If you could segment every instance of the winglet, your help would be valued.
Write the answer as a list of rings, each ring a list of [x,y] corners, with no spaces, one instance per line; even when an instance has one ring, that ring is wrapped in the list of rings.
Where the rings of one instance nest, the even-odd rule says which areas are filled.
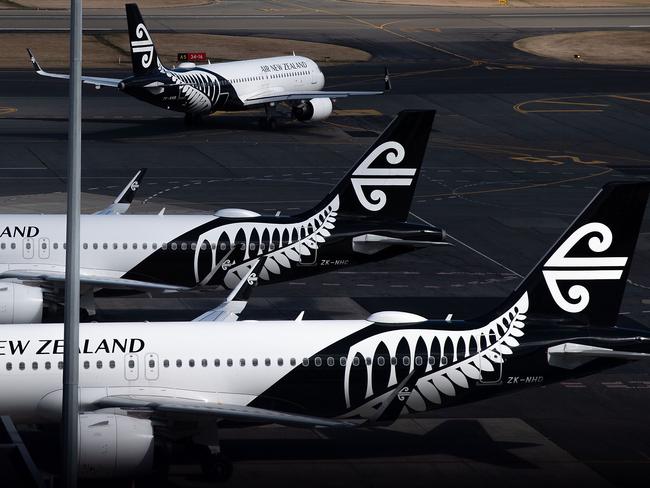
[[[245,308],[252,292],[253,287],[257,285],[259,274],[263,268],[266,258],[263,256],[257,260],[227,297],[225,301],[215,308],[206,312],[192,321],[225,322],[233,322],[238,320],[239,316]]]
[[[28,52],[30,58],[30,62],[31,62],[34,69],[37,73],[43,72],[42,68],[41,67],[32,52],[29,48],[27,48],[27,52]]]
[[[392,90],[392,86],[388,67],[386,65],[385,69],[384,80],[384,92],[389,92]]]
[[[148,168],[141,168],[124,188],[111,205],[104,209],[95,213],[97,215],[113,215],[126,213],[130,206],[145,174]]]

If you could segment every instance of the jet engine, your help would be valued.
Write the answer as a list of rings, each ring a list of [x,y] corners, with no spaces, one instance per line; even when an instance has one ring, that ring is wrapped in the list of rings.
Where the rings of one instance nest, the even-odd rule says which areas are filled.
[[[152,474],[154,468],[154,435],[151,421],[147,419],[141,419],[112,414],[88,413],[79,416],[79,476],[85,478],[98,478],[129,477]]]
[[[318,121],[326,119],[331,115],[333,108],[331,99],[327,98],[315,98],[293,107],[292,112],[293,116],[298,120],[303,122],[312,121]]]
[[[17,283],[0,281],[0,323],[8,324],[29,323],[38,323],[42,321],[43,305],[43,292],[41,288],[24,285]]]

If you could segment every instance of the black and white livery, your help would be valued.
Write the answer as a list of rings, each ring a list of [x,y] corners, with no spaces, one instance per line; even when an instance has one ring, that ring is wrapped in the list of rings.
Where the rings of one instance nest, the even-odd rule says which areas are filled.
[[[385,259],[426,246],[444,244],[445,234],[441,229],[407,221],[434,116],[434,111],[404,111],[398,116],[334,189],[311,210],[292,216],[265,216],[245,209],[222,209],[211,215],[85,215],[81,217],[81,281],[83,294],[82,305],[90,314],[94,312],[94,292],[100,289],[126,290],[180,290],[209,287],[234,288],[262,256],[266,258],[259,274],[260,285],[318,274],[358,264]],[[20,215],[0,214],[0,283],[6,286],[4,293],[0,287],[0,323],[37,322],[41,320],[44,305],[61,304],[65,274],[65,215]],[[138,186],[137,176],[129,188]]]
[[[164,450],[175,443],[194,448],[206,473],[222,480],[233,470],[219,449],[218,429],[252,423],[273,423],[312,428],[344,428],[386,425],[403,416],[586,375],[631,361],[650,358],[650,333],[647,328],[617,325],[618,313],[650,188],[650,183],[614,184],[606,185],[561,238],[501,306],[476,320],[431,320],[406,312],[377,312],[365,320],[281,321],[201,322],[82,324],[80,331],[80,416],[81,474],[88,476],[134,475],[148,472],[165,459]],[[2,326],[0,339],[0,414],[12,415],[15,421],[34,424],[59,421],[61,409],[63,325],[37,324],[30,326]]]
[[[199,65],[189,62],[183,62],[173,69],[166,68],[158,57],[154,43],[136,4],[126,4],[126,8],[133,68],[133,76],[123,79],[82,76],[83,82],[97,87],[106,86],[114,87],[141,100],[166,109],[186,113],[186,122],[191,123],[202,116],[218,111],[240,111],[254,108],[265,107],[267,116],[261,121],[268,126],[274,125],[273,112],[278,102],[290,106],[292,116],[299,121],[319,121],[329,117],[333,109],[332,100],[352,96],[380,95],[385,91],[324,91],[324,76],[315,62],[308,58],[294,55]],[[68,75],[47,72],[41,68],[31,51],[28,49],[31,61],[37,73],[44,76],[68,79]],[[385,77],[385,90],[391,89],[387,71]]]

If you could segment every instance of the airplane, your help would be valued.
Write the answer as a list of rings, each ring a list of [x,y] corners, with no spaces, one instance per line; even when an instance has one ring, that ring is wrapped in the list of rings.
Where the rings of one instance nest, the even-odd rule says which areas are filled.
[[[91,316],[95,314],[94,293],[102,289],[118,294],[142,291],[177,291],[210,287],[234,288],[258,257],[266,256],[264,267],[259,273],[260,285],[314,275],[354,265],[385,259],[428,246],[446,244],[444,231],[436,227],[407,221],[435,111],[402,111],[335,188],[311,210],[292,216],[265,216],[245,209],[222,209],[211,215],[85,215],[81,217],[81,262],[82,308]],[[44,307],[56,308],[64,302],[66,215],[20,214],[0,214],[0,323],[38,322],[42,320]]]
[[[326,120],[331,115],[333,108],[332,100],[354,96],[370,96],[383,94],[391,89],[389,74],[385,69],[384,91],[333,91],[323,90],[325,82],[324,76],[317,64],[307,57],[293,55],[198,65],[192,62],[183,62],[173,69],[166,68],[158,57],[154,43],[136,4],[126,4],[126,8],[133,70],[133,76],[123,79],[87,76],[82,76],[82,82],[99,88],[103,86],[116,87],[122,92],[162,108],[185,113],[185,122],[190,125],[200,120],[202,116],[218,111],[241,111],[263,107],[267,115],[259,120],[263,128],[274,128],[277,124],[274,115],[277,104],[282,103],[290,107],[292,117],[303,122]],[[36,72],[43,76],[69,80],[69,74],[51,73],[42,69],[29,48],[29,57]]]
[[[172,448],[195,449],[206,476],[223,481],[232,473],[232,465],[220,450],[219,431],[224,428],[269,423],[318,429],[344,429],[388,425],[400,417],[592,374],[630,361],[650,358],[650,330],[642,326],[618,325],[618,314],[650,190],[650,183],[607,183],[509,297],[491,312],[472,320],[429,320],[413,313],[393,311],[377,312],[362,320],[278,321],[225,321],[217,324],[209,319],[189,322],[80,324],[80,475],[90,477],[128,477],[150,473]],[[61,412],[63,329],[62,324],[2,325],[0,344],[0,415],[10,415],[15,422],[42,425],[59,422]]]

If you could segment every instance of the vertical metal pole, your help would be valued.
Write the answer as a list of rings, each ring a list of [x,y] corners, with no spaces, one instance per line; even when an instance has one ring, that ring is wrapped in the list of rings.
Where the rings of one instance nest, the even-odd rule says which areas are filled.
[[[71,0],[70,45],[69,128],[67,196],[66,260],[64,343],[63,394],[63,486],[67,488],[75,488],[77,484],[79,448],[78,443],[78,417],[79,345],[80,265],[80,224],[81,128],[81,75],[82,53],[82,0]]]

